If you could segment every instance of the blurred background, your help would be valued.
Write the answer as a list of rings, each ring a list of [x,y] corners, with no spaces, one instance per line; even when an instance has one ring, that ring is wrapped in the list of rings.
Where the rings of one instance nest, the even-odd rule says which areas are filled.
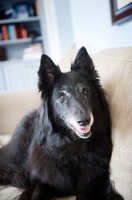
[[[90,54],[93,54],[104,49],[128,46],[132,46],[132,4],[131,0],[56,0],[27,0],[23,1],[15,0],[0,0],[0,92],[24,89],[38,86],[37,85],[37,73],[39,66],[41,54],[45,53],[51,57],[56,64],[59,64],[61,58],[69,48],[80,48],[81,46],[85,46]]]

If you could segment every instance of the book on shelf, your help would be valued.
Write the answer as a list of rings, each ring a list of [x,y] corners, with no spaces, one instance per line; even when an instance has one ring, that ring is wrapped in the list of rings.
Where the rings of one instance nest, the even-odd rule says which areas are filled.
[[[7,25],[8,37],[9,41],[10,40],[12,39],[11,29],[11,25]]]
[[[8,25],[4,25],[0,26],[0,40],[13,40],[23,38],[27,38],[28,36],[27,31],[24,27],[23,24],[13,24],[15,25],[10,24]]]
[[[14,26],[15,28],[16,38],[21,38],[21,37],[19,29],[19,25],[15,24]]]
[[[0,61],[4,61],[7,60],[6,49],[4,48],[0,48]]]
[[[4,40],[8,40],[8,33],[7,26],[6,25],[2,25],[2,32],[3,38]]]
[[[35,10],[35,15],[38,16],[39,16],[39,12],[38,1],[36,0],[34,4]]]
[[[0,25],[0,41],[4,39],[3,38],[2,27]]]
[[[24,49],[23,54],[23,60],[39,60],[42,54],[43,54],[43,50],[42,45],[41,43],[35,43],[37,44],[33,44],[29,45],[29,47]]]
[[[14,25],[7,25],[8,35],[9,40],[13,40],[16,39],[16,33]]]
[[[19,24],[18,28],[19,32],[18,30],[19,34],[19,38],[27,38],[28,37],[27,32],[28,31],[24,28],[23,24]]]
[[[28,36],[27,35],[27,31],[24,27],[22,30],[22,38],[27,38]]]

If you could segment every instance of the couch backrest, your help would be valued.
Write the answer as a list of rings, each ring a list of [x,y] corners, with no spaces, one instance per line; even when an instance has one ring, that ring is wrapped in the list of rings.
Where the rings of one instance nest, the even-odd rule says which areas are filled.
[[[96,68],[101,78],[101,82],[107,94],[107,98],[109,105],[111,114],[112,122],[112,132],[113,150],[111,162],[110,166],[111,178],[114,182],[116,188],[119,193],[123,195],[125,200],[132,200],[132,47],[124,47],[122,48],[117,48],[104,50],[92,55],[93,60]],[[61,61],[61,67],[64,71],[68,71],[70,67],[70,61],[73,61],[76,54],[77,50],[73,48],[73,50],[69,49],[65,54]]]
[[[113,150],[111,162],[111,179],[114,180],[116,189],[125,197],[125,200],[132,200],[132,47],[125,47],[123,48],[118,48],[105,50],[98,53],[92,56],[93,58],[96,69],[97,69],[102,81],[102,84],[107,93],[107,98],[110,108],[111,115],[112,121],[112,132]]]
[[[0,93],[0,135],[11,134],[13,133],[15,128],[18,123],[26,113],[31,111],[34,109],[38,108],[40,104],[40,94],[37,89],[25,89],[27,90],[16,91],[10,92]]]

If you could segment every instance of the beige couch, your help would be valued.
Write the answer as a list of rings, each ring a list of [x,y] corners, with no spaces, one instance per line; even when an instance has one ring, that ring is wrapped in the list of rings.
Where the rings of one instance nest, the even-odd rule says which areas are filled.
[[[107,99],[110,107],[112,122],[112,129],[113,151],[110,167],[111,179],[115,182],[115,186],[119,193],[123,195],[126,200],[132,200],[132,47],[126,47],[124,48],[107,49],[93,55],[92,56],[95,66],[98,71],[102,81],[102,84],[107,93]],[[39,107],[40,103],[40,95],[36,89],[30,89],[22,91],[0,94],[0,145],[4,144],[9,140],[12,133],[16,125],[21,118],[23,116],[28,112],[34,108]],[[60,64],[62,71],[68,71],[70,67],[71,62],[75,56],[77,51],[76,49],[71,49],[66,52],[61,61]],[[16,196],[19,191],[14,188],[5,188],[1,187],[0,200],[11,199]]]

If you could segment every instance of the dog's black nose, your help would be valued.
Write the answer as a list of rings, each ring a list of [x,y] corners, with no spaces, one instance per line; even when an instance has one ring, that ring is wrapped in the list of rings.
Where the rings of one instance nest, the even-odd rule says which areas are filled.
[[[84,120],[81,119],[76,122],[81,126],[85,126],[89,124],[90,123],[90,119],[82,119]]]

